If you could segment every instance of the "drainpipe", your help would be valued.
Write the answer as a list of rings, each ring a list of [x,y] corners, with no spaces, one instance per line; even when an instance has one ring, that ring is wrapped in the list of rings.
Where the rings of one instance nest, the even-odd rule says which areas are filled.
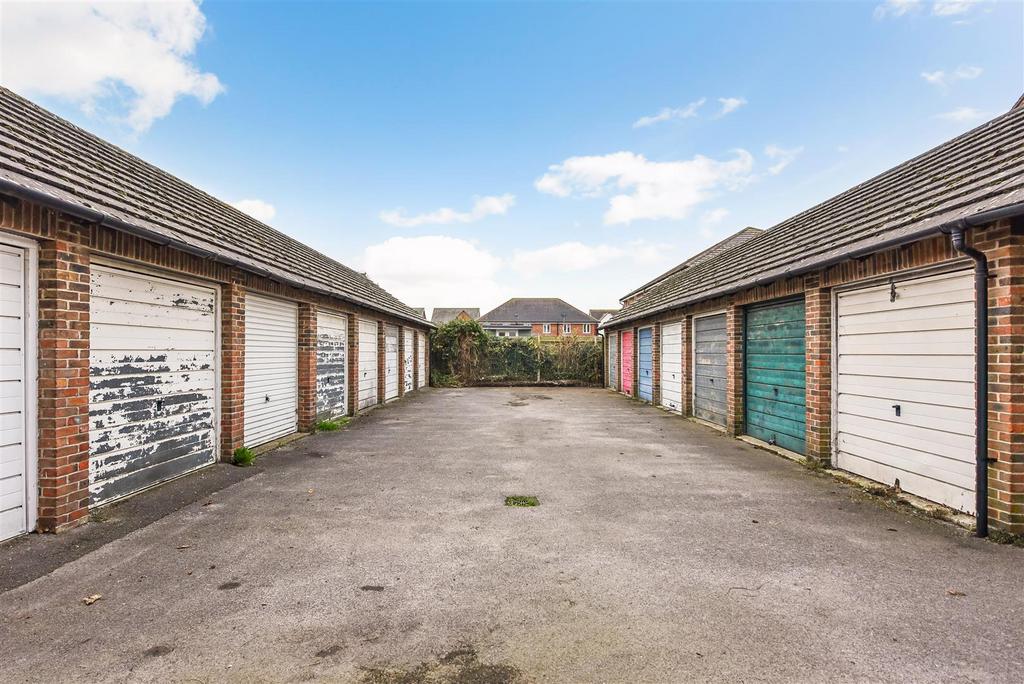
[[[976,442],[975,448],[976,512],[976,537],[988,537],[988,276],[989,272],[987,258],[984,253],[966,244],[966,232],[968,224],[962,219],[951,227],[950,234],[952,246],[959,252],[974,260],[976,319]]]

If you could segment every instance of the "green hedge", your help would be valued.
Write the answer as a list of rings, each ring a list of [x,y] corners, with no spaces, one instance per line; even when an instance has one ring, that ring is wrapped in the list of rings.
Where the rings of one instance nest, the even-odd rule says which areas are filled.
[[[505,338],[488,335],[476,321],[462,321],[456,320],[439,327],[431,336],[431,379],[434,386],[452,386],[509,382],[574,382],[584,384],[600,384],[602,373],[603,347],[599,338],[585,338],[565,337],[553,342],[542,342],[536,337]]]

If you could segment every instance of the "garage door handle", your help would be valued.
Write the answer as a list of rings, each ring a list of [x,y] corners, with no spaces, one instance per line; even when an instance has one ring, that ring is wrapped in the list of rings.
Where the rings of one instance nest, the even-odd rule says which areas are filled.
[[[714,382],[714,378],[709,378],[709,383],[713,384]]]
[[[901,407],[899,404],[895,404],[891,406],[894,408],[896,417],[900,417],[901,415]]]
[[[269,403],[271,400],[271,399],[268,393],[266,396],[265,394],[265,403]]]
[[[772,389],[775,396],[778,396],[779,392],[779,390],[777,387]]]

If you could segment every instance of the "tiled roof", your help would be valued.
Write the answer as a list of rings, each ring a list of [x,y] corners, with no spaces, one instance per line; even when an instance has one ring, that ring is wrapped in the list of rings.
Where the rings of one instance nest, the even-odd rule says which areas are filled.
[[[880,243],[910,242],[958,219],[1024,202],[1024,108],[1018,108],[803,212],[783,222],[743,244],[695,266],[668,275],[663,280],[652,285],[644,295],[606,323],[608,327],[780,278],[814,270],[845,256],[867,250]]]
[[[589,309],[588,313],[593,319],[600,320],[604,316],[610,314],[615,314],[620,310],[617,308],[609,308],[607,309]]]
[[[673,268],[623,296],[622,300],[628,299],[670,276],[686,268],[691,267],[715,257],[728,250],[735,248],[764,233],[763,229],[752,227],[746,227],[691,257]]]
[[[456,319],[463,311],[473,320],[479,319],[480,315],[480,308],[465,307],[461,308],[455,307],[451,307],[445,308],[437,307],[432,310],[431,317],[431,322],[439,325]]]
[[[90,215],[101,214],[123,230],[137,229],[157,239],[301,287],[324,293],[425,325],[423,317],[364,276],[158,168],[56,116],[7,89],[0,87],[0,189],[16,194],[20,190],[79,209]]]
[[[584,312],[572,306],[558,298],[512,298],[486,314],[479,318],[480,322],[512,322],[595,323],[596,320]]]

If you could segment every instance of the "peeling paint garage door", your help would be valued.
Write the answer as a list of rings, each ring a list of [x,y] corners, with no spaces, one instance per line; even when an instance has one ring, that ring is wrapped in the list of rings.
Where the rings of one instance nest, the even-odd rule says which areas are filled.
[[[643,328],[638,331],[638,394],[640,399],[649,402],[653,401],[653,367],[652,328]]]
[[[633,333],[630,331],[625,331],[621,333],[621,348],[620,352],[621,374],[621,391],[628,395],[632,395],[633,387]]]
[[[693,410],[694,416],[721,426],[726,426],[726,314],[719,314],[693,318],[693,359],[694,363],[693,384]]]
[[[618,333],[611,332],[607,334],[608,358],[608,379],[607,386],[613,389],[617,389],[618,385],[618,379],[617,375],[618,365]]]
[[[29,463],[34,461],[26,448],[26,404],[25,349],[26,345],[25,324],[25,254],[23,250],[0,244],[0,541],[29,531]]]
[[[216,290],[199,285],[95,264],[91,270],[90,311],[90,503],[97,506],[214,462],[216,411]]]
[[[399,330],[398,326],[386,325],[385,330],[385,402],[398,398],[399,394],[399,371],[398,367],[399,351]]]
[[[298,392],[298,308],[297,303],[250,294],[246,296],[245,317],[245,361],[244,442],[246,446],[253,447],[290,434],[297,430]]]
[[[975,363],[975,326],[973,273],[961,271],[893,282],[837,294],[836,397],[836,466],[889,485],[897,483],[903,490],[969,513],[974,513]]]
[[[747,434],[760,440],[800,454],[805,454],[806,411],[805,390],[805,306],[803,300],[751,306],[746,310],[744,351],[745,363],[745,429]]]
[[[418,333],[417,338],[418,368],[417,372],[418,376],[418,387],[422,388],[422,387],[426,386],[426,369],[427,365],[426,354],[426,341],[423,333]]]
[[[666,408],[677,413],[681,412],[682,402],[682,324],[678,322],[663,324],[660,339],[661,349],[660,360],[661,366],[660,381],[661,387],[660,404]]]
[[[360,410],[377,404],[378,325],[375,321],[364,319],[359,319],[359,357],[358,361],[359,373],[359,389],[358,406]]]
[[[317,319],[317,420],[326,420],[347,415],[347,319],[343,316],[320,312]]]
[[[414,335],[412,329],[404,329],[403,333],[404,337],[403,344],[403,371],[404,393],[412,392],[414,388]]]

